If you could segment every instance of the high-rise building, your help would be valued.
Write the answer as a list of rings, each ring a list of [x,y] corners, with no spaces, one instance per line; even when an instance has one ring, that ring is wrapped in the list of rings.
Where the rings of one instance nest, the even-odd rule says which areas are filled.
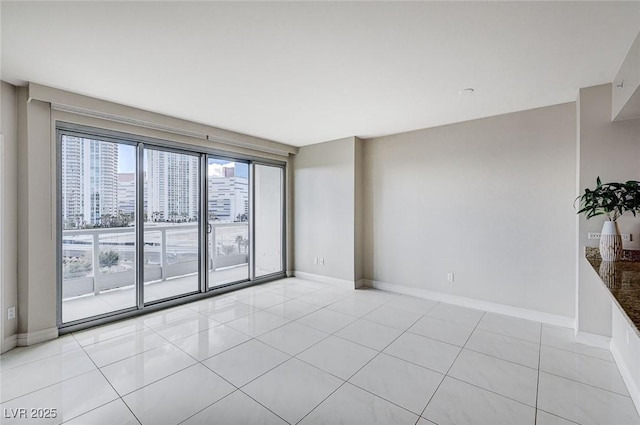
[[[149,220],[186,220],[198,217],[199,181],[199,161],[198,157],[156,150],[145,150],[146,174],[145,190],[148,201],[147,212]]]
[[[135,177],[135,173],[118,173],[118,210],[126,214],[131,214],[135,212],[136,194]]]
[[[115,215],[118,211],[118,144],[105,142],[90,139],[64,135],[62,141],[62,215],[63,223],[66,228],[80,227],[83,223],[100,224],[102,217],[106,214]]]
[[[209,176],[208,181],[208,208],[209,212],[214,214],[217,219],[223,221],[241,221],[244,215],[244,221],[248,218],[249,207],[248,180],[246,177],[240,177],[236,175],[234,167],[222,167],[218,173]]]

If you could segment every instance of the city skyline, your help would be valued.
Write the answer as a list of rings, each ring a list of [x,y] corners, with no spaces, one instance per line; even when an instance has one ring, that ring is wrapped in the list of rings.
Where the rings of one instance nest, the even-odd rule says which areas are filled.
[[[118,159],[118,173],[135,173],[135,155],[131,155],[127,154],[127,149],[131,149],[132,145],[119,144],[118,147],[119,152]],[[212,171],[215,167],[217,165],[228,167],[235,167],[236,169],[236,176],[241,177],[248,178],[248,164],[240,162],[236,162],[223,159],[218,159],[210,157],[208,159],[209,164],[208,167],[208,175],[212,175]],[[236,167],[236,165],[245,165],[245,167]]]
[[[88,225],[105,227],[124,226],[134,218],[136,193],[135,170],[135,146],[64,135],[62,146],[62,216],[64,228],[81,228]],[[199,157],[152,149],[145,149],[143,168],[144,178],[144,203],[145,221],[193,221],[199,218]],[[207,172],[208,182],[207,218],[230,222],[247,220],[249,211],[248,164],[213,158],[208,158]]]

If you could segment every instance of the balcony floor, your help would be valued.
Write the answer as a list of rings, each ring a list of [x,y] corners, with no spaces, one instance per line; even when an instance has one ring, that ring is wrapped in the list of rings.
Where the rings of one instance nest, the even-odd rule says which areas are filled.
[[[82,319],[93,316],[130,308],[135,306],[135,285],[103,292],[97,295],[92,294],[63,300],[62,311],[62,318],[64,323]],[[183,294],[194,292],[198,290],[198,275],[187,275],[166,280],[146,283],[144,287],[145,293],[145,302],[151,302]],[[210,285],[215,286],[233,282],[246,280],[248,275],[248,265],[244,265],[208,273]]]

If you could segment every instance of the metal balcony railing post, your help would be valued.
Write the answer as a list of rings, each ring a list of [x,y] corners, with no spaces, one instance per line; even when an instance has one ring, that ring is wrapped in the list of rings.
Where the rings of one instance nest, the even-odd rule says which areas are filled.
[[[216,266],[215,262],[216,263],[215,259],[217,255],[216,240],[216,226],[214,223],[212,226],[211,236],[212,240],[211,259],[211,270],[215,271]]]
[[[92,258],[93,280],[93,290],[95,295],[99,295],[100,291],[99,282],[100,267],[99,254],[99,235],[98,231],[92,231]]]
[[[161,280],[165,281],[168,276],[166,268],[167,264],[167,258],[166,235],[166,229],[161,229],[161,253],[160,258],[161,276]]]

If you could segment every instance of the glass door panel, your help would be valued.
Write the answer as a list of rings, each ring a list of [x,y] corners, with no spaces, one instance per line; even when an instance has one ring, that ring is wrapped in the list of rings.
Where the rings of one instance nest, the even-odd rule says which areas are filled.
[[[199,188],[199,156],[145,148],[144,155],[144,304],[191,293],[198,292],[200,287],[199,264]]]
[[[259,277],[283,271],[283,182],[284,172],[281,167],[255,164],[254,168],[255,202],[255,239],[255,276]]]
[[[249,251],[249,167],[247,163],[238,162],[208,157],[207,164],[207,214],[208,220],[207,233],[208,248],[207,257],[207,267],[209,278],[209,289],[234,282],[249,280],[249,269],[248,265]]]
[[[126,309],[136,307],[135,204],[136,195],[135,176],[136,146],[62,134],[60,142],[61,206],[62,235],[61,240],[62,281],[61,320],[65,323]]]

